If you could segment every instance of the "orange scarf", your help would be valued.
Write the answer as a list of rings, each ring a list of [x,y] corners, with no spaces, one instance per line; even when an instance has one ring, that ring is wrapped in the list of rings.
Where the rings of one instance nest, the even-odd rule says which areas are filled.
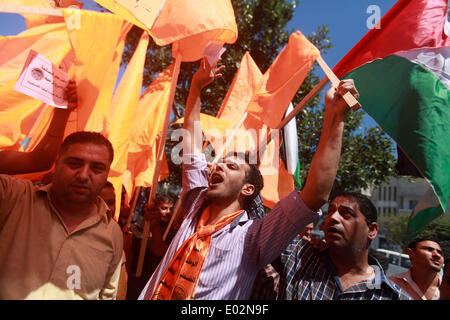
[[[210,215],[209,206],[203,212],[199,222],[195,233],[187,239],[184,242],[178,250],[167,268],[154,292],[150,297],[151,292],[147,291],[145,295],[144,299],[161,300],[190,300],[194,299],[195,294],[203,264],[210,249],[212,234],[221,229],[233,221],[233,220],[245,210],[240,210],[226,215],[221,218],[213,225],[205,225]]]

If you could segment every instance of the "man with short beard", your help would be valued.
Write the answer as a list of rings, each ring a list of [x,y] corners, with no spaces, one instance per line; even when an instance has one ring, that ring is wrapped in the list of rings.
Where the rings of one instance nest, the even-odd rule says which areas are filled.
[[[409,299],[408,294],[390,282],[385,275],[382,268],[376,259],[369,255],[370,242],[376,237],[378,231],[377,212],[370,199],[360,193],[350,192],[341,192],[333,195],[330,200],[327,215],[323,225],[325,240],[323,247],[316,243],[312,244],[307,239],[297,239],[292,242],[281,256],[282,266],[282,271],[280,283],[280,299],[295,300],[362,300]]]
[[[95,132],[77,132],[68,136],[61,145],[56,161],[52,184],[42,187],[36,187],[28,180],[17,179],[6,175],[0,175],[0,299],[93,299],[115,299],[121,266],[122,248],[122,233],[119,226],[108,214],[108,207],[99,195],[106,183],[114,154],[112,145],[104,136]]]
[[[410,256],[411,263],[412,265],[410,269],[403,273],[393,275],[389,278],[406,291],[416,300],[439,300],[440,292],[439,288],[441,281],[439,273],[442,268],[444,260],[442,249],[438,243],[428,238],[416,238],[408,246],[406,253]]]

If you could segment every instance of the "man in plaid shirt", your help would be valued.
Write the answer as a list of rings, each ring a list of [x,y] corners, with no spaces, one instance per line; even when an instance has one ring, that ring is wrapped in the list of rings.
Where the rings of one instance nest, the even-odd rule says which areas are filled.
[[[280,299],[295,300],[406,300],[410,299],[406,292],[390,281],[385,275],[382,268],[376,259],[368,255],[370,243],[376,236],[378,231],[376,208],[368,198],[360,193],[344,192],[332,196],[324,224],[326,247],[323,251],[318,249],[305,239],[298,239],[290,243],[286,250],[281,257],[283,269],[280,281]]]

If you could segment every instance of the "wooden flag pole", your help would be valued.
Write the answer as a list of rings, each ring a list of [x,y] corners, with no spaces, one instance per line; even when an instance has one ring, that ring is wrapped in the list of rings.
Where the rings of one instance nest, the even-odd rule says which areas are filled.
[[[172,81],[171,86],[171,90],[167,108],[163,130],[161,137],[161,141],[159,146],[157,155],[158,155],[154,173],[150,196],[149,199],[149,206],[153,205],[155,200],[158,183],[161,164],[163,157],[164,150],[166,138],[170,120],[170,115],[172,110],[171,106],[174,101],[174,96],[179,74],[181,62],[181,56],[179,53],[175,59],[175,63]],[[141,241],[141,244],[136,273],[136,277],[141,277],[142,271],[147,245],[148,239],[150,232],[150,222],[148,219],[144,219],[144,228]]]
[[[132,205],[130,209],[129,215],[127,219],[127,221],[124,232],[128,232],[130,229],[131,224],[133,215],[137,202],[142,187],[136,187],[134,192],[134,196]]]
[[[162,240],[165,241],[167,237],[169,231],[173,223],[178,215],[181,208],[181,198],[179,198],[168,225],[163,235]]]
[[[277,129],[283,128],[291,119],[297,115],[308,102],[318,94],[329,81],[331,81],[333,85],[338,86],[340,81],[331,69],[326,63],[320,55],[317,60],[321,68],[322,68],[326,75],[305,97],[302,101],[300,101],[290,114],[283,119],[277,127]],[[358,110],[361,106],[354,96],[348,92],[343,97],[347,103],[354,111]]]
[[[320,66],[334,86],[338,86],[340,82],[340,80],[326,63],[320,55],[317,59],[317,61]],[[361,108],[361,106],[355,97],[349,92],[346,92],[343,97],[346,102],[350,108],[354,111],[356,111]]]
[[[295,117],[311,99],[315,97],[323,88],[329,81],[330,80],[326,77],[325,77],[302,99],[296,106],[280,123],[277,127],[276,129],[281,129]]]
[[[43,8],[28,6],[13,5],[5,4],[0,4],[0,12],[10,13],[25,14],[37,14],[41,15],[58,16],[63,16],[62,9]]]

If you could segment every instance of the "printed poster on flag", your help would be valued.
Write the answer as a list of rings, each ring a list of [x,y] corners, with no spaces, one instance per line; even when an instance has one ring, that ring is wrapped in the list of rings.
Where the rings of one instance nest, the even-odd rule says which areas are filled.
[[[57,67],[50,61],[42,55],[31,49],[20,76],[14,88],[17,91],[37,99],[49,105],[60,108],[67,108],[68,102],[65,98],[65,90],[70,80],[70,76],[66,73]]]
[[[164,0],[116,0],[116,2],[124,7],[149,29],[152,27],[154,22],[158,16],[166,1]]]

